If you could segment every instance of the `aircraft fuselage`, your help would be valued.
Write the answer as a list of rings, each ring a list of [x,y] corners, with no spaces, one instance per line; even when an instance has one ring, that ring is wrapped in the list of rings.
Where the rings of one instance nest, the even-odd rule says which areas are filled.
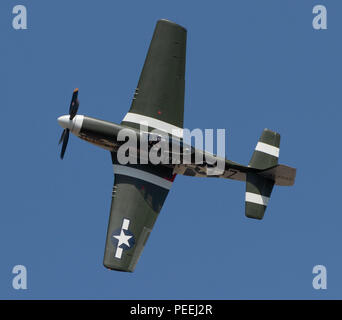
[[[73,120],[69,120],[69,115],[58,117],[59,124],[64,128],[68,128],[73,134],[90,143],[114,153],[118,152],[119,149],[126,141],[122,139],[118,139],[123,130],[128,130],[130,137],[134,136],[136,143],[136,155],[137,153],[136,163],[143,164],[147,162],[140,162],[142,158],[146,161],[146,157],[141,157],[143,135],[147,136],[147,149],[149,153],[154,144],[163,139],[167,139],[169,161],[158,163],[161,165],[174,168],[174,172],[178,174],[194,176],[207,176],[207,168],[212,166],[218,158],[214,155],[205,151],[196,149],[190,145],[183,144],[183,140],[176,137],[169,137],[167,134],[144,131],[102,120],[82,115],[76,115]],[[251,169],[229,160],[220,158],[225,162],[224,174],[222,173],[211,176],[218,176],[231,179],[244,181],[246,171]],[[178,162],[173,162],[176,154],[178,157]],[[201,156],[196,158],[196,153]],[[198,158],[202,159],[200,163]],[[148,164],[150,162],[148,157]],[[184,159],[188,161],[185,163]]]

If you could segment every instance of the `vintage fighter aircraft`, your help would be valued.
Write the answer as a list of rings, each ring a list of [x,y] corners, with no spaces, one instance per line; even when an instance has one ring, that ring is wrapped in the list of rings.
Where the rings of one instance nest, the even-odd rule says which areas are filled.
[[[58,122],[64,129],[60,141],[63,142],[60,158],[64,157],[70,131],[80,138],[110,151],[115,175],[110,216],[108,227],[103,265],[109,269],[133,272],[173,182],[176,174],[200,177],[207,177],[207,163],[197,164],[192,159],[190,164],[158,165],[150,164],[120,164],[117,158],[118,147],[124,143],[116,138],[122,128],[130,128],[137,136],[141,138],[140,122],[148,123],[148,131],[156,129],[166,134],[172,134],[170,141],[182,144],[185,80],[186,38],[187,32],[185,28],[167,20],[161,20],[157,22],[147,55],[129,112],[125,116],[120,125],[77,114],[79,104],[78,97],[78,88],[73,92],[69,114],[58,118]],[[224,159],[224,171],[215,177],[246,181],[245,206],[245,213],[248,218],[262,219],[274,185],[290,186],[294,184],[296,169],[278,164],[280,137],[278,133],[265,129],[260,138],[248,166],[243,165]],[[191,147],[190,152],[194,153],[195,149]]]

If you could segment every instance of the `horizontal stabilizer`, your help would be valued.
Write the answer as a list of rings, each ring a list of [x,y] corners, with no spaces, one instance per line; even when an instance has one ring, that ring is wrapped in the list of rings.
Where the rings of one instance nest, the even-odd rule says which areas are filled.
[[[278,164],[279,153],[280,141],[280,134],[272,131],[268,129],[264,129],[260,138],[257,144],[249,164],[249,167],[260,169],[265,169],[274,166]]]
[[[258,175],[254,173],[247,173],[246,182],[245,207],[245,215],[249,218],[258,219],[262,219],[268,204],[272,191],[274,185],[274,181],[268,179]]]

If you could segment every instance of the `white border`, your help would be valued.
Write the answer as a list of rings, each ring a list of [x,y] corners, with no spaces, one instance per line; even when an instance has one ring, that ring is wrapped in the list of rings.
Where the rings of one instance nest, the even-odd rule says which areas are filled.
[[[173,135],[174,136],[181,138],[183,137],[183,129],[181,128],[160,120],[146,116],[134,113],[127,113],[123,120],[123,121],[135,123],[149,126],[150,127],[161,130]]]
[[[172,185],[172,182],[158,176],[145,171],[130,167],[122,165],[115,165],[117,164],[113,165],[114,173],[128,176],[143,180],[159,186],[166,189],[170,189]]]
[[[278,158],[279,156],[279,148],[276,147],[262,142],[258,142],[256,147],[255,150],[258,151],[271,155]]]
[[[256,203],[257,204],[267,206],[268,202],[270,198],[265,196],[263,196],[259,194],[254,193],[246,192],[245,197],[245,201],[248,202]]]

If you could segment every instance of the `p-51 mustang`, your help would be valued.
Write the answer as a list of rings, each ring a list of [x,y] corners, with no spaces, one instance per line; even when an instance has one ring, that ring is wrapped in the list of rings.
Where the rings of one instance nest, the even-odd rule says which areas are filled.
[[[115,175],[110,216],[108,227],[103,266],[113,270],[133,272],[156,220],[174,180],[176,174],[199,177],[206,177],[209,163],[199,164],[191,157],[191,163],[169,164],[121,164],[117,158],[118,148],[125,142],[118,139],[119,131],[127,127],[134,132],[138,140],[144,132],[139,128],[141,123],[148,124],[148,132],[157,129],[165,134],[172,134],[171,140],[182,143],[185,81],[186,41],[187,32],[185,28],[167,20],[159,20],[156,25],[144,65],[129,112],[125,116],[120,125],[77,114],[79,104],[78,97],[78,88],[74,91],[68,115],[60,116],[57,121],[64,129],[59,143],[63,142],[60,158],[64,156],[70,132],[82,139],[110,151]],[[265,129],[258,142],[248,166],[241,165],[224,158],[224,170],[215,177],[246,181],[245,206],[245,213],[248,218],[262,219],[274,185],[290,186],[294,184],[296,169],[278,164],[280,137],[278,133]]]

